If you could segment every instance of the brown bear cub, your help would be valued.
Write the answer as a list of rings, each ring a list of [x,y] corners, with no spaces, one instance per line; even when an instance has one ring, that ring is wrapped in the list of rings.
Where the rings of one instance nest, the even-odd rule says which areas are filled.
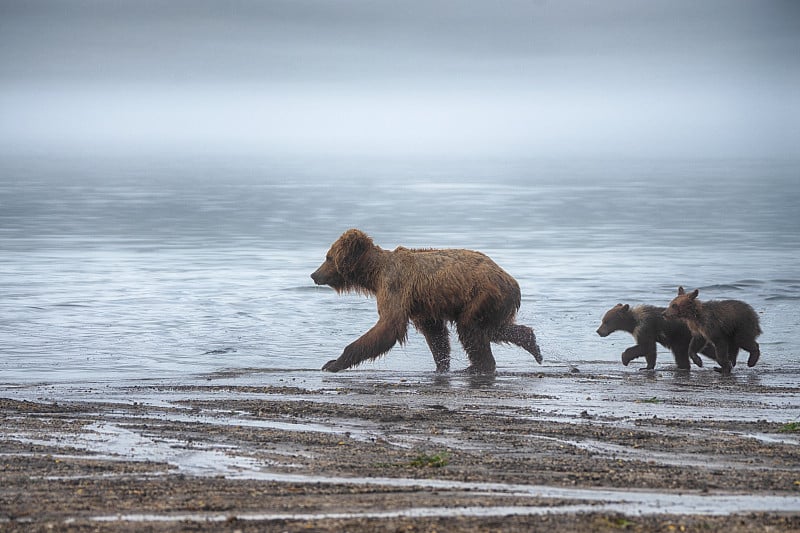
[[[353,291],[376,297],[379,319],[371,329],[345,348],[341,356],[324,364],[323,370],[337,372],[376,358],[387,352],[398,342],[405,343],[409,321],[423,334],[432,353],[438,372],[447,372],[450,366],[450,345],[447,323],[455,323],[458,336],[470,360],[470,365],[465,371],[472,373],[494,373],[496,365],[490,346],[491,342],[516,344],[531,353],[540,364],[542,360],[533,329],[515,323],[515,315],[522,301],[518,283],[487,256],[479,252],[459,249],[432,249],[418,250],[399,247],[392,251],[382,249],[366,234],[356,229],[349,229],[331,246],[324,263],[310,276],[317,285],[329,285],[338,292]]]
[[[760,359],[760,348],[755,339],[762,333],[757,314],[751,306],[739,300],[708,301],[704,303],[697,299],[699,292],[696,288],[692,293],[686,293],[682,286],[678,288],[678,296],[671,301],[664,314],[666,318],[679,319],[685,322],[694,336],[706,338],[715,351],[715,357],[720,366],[719,371],[724,375],[728,375],[735,364],[740,348],[749,352],[748,366],[753,367]],[[698,344],[694,343],[690,348],[690,356]]]
[[[627,304],[617,304],[605,313],[600,326],[597,330],[598,335],[605,337],[616,331],[625,331],[632,334],[637,344],[626,349],[622,354],[622,363],[626,366],[634,359],[644,356],[647,363],[646,370],[651,370],[655,368],[657,353],[657,343],[672,351],[675,361],[679,369],[690,369],[689,348],[692,337],[690,330],[682,321],[668,319],[663,316],[665,308],[647,305],[640,305],[632,308]],[[692,354],[692,361],[698,366],[703,367],[702,361],[696,353]],[[707,352],[705,350],[701,353],[713,356],[713,351]]]

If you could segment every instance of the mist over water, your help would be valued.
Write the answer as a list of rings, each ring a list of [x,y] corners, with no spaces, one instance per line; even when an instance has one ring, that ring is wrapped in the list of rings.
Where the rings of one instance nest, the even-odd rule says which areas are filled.
[[[230,159],[7,159],[3,162],[0,207],[0,337],[2,382],[57,381],[175,377],[234,368],[317,369],[370,327],[377,318],[374,300],[314,286],[308,275],[321,263],[330,244],[349,226],[366,230],[381,247],[463,247],[483,250],[520,281],[524,298],[518,320],[536,329],[547,366],[573,365],[598,371],[635,372],[636,364],[623,368],[618,356],[633,340],[623,332],[602,340],[594,332],[604,311],[618,302],[666,305],[679,285],[701,288],[701,298],[740,298],[752,304],[762,317],[762,359],[755,369],[737,366],[737,374],[796,373],[798,365],[792,340],[800,324],[800,276],[796,261],[800,247],[800,189],[795,165],[763,161],[723,160],[671,163],[657,160],[630,162],[521,160],[479,164],[462,161],[371,162],[369,166],[343,161],[304,162]],[[435,367],[422,337],[412,331],[407,345],[362,368],[431,371]],[[494,347],[499,371],[535,371],[540,368],[526,352],[512,347]],[[454,340],[454,369],[467,366],[466,356]],[[670,353],[660,350],[659,368],[675,368]]]
[[[0,150],[104,154],[110,152],[179,151],[306,156],[440,156],[551,157],[782,157],[799,154],[800,125],[800,9],[795,1],[708,0],[704,2],[615,0],[607,4],[583,0],[486,3],[472,0],[409,1],[398,4],[348,0],[332,4],[315,0],[267,2],[192,0],[99,3],[79,0],[55,6],[44,0],[0,4]]]

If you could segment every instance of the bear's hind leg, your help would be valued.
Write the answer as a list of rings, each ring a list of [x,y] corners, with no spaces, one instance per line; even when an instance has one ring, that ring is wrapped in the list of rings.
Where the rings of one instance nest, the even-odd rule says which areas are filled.
[[[731,373],[732,366],[728,357],[728,344],[727,340],[723,338],[724,339],[718,339],[713,343],[715,348],[717,361],[721,368],[714,368],[723,375],[730,375]]]
[[[436,366],[437,372],[447,372],[450,368],[450,348],[449,335],[446,324],[442,321],[430,319],[418,319],[414,321],[415,328],[423,334],[432,353]]]
[[[493,374],[496,369],[496,363],[491,351],[490,338],[484,330],[475,328],[474,326],[466,326],[460,323],[456,325],[459,338],[467,354],[471,364],[465,371],[466,373],[481,374]]]
[[[496,336],[493,340],[497,342],[511,343],[521,347],[533,355],[537,362],[540,364],[542,363],[542,356],[533,329],[525,325],[509,324],[500,328]]]
[[[755,366],[758,361],[760,357],[760,347],[758,343],[754,340],[750,342],[745,344],[743,342],[742,347],[743,349],[749,352],[748,364],[749,368]]]

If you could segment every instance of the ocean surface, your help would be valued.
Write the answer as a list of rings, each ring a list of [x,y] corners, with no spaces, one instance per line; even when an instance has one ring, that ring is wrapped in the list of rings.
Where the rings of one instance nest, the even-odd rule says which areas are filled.
[[[637,373],[643,359],[623,368],[619,355],[633,340],[622,331],[604,339],[594,333],[605,310],[619,302],[666,305],[680,285],[700,289],[700,299],[736,298],[749,302],[762,317],[762,359],[754,369],[740,363],[733,376],[794,381],[800,373],[800,164],[796,161],[742,160],[684,161],[634,160],[612,161],[529,160],[431,161],[280,159],[228,157],[5,157],[0,158],[0,384],[71,383],[194,377],[221,371],[316,370],[376,322],[375,301],[359,295],[338,295],[328,287],[315,287],[309,276],[322,261],[331,243],[348,227],[362,228],[382,247],[456,247],[483,250],[519,281],[524,296],[517,321],[535,328],[545,361],[541,368],[523,349],[494,346],[499,373],[563,371],[576,365],[582,372]],[[435,367],[422,336],[411,329],[408,343],[353,372],[374,371],[432,373]],[[453,335],[453,370],[468,366],[467,358]],[[671,353],[660,348],[658,370],[675,370]],[[703,379],[719,379],[709,365],[691,372]]]

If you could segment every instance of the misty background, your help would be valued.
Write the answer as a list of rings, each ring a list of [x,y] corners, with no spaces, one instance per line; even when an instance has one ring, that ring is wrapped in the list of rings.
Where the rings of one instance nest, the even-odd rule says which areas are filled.
[[[757,367],[735,371],[747,379],[796,380],[798,368],[794,339],[800,326],[800,209],[800,2],[755,0],[663,1],[444,1],[0,0],[0,382],[177,377],[232,368],[317,370],[376,322],[375,301],[314,286],[311,277],[331,243],[348,227],[361,227],[382,247],[460,247],[484,251],[519,281],[523,295],[518,320],[536,329],[547,366],[635,374],[640,362],[623,368],[618,355],[631,341],[627,334],[601,340],[595,332],[604,311],[618,302],[666,305],[680,285],[700,288],[702,297],[746,300],[762,315],[762,359]],[[409,344],[366,368],[433,370],[423,336],[410,334]],[[542,368],[515,348],[498,346],[498,368],[526,372]],[[466,358],[454,342],[454,368],[466,367]],[[697,379],[718,379],[708,364]],[[658,366],[669,369],[675,362],[665,353]]]
[[[0,153],[184,152],[306,156],[323,155],[594,157],[743,157],[792,158],[800,155],[800,5],[793,1],[716,0],[702,1],[416,1],[397,2],[292,0],[248,1],[101,1],[1,0],[0,11]]]

